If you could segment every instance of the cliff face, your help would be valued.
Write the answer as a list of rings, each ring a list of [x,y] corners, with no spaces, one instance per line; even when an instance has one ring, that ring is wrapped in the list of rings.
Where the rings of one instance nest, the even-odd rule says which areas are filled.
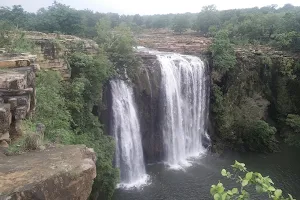
[[[25,33],[26,38],[34,42],[36,46],[35,50],[37,57],[37,61],[42,69],[46,69],[50,70],[59,71],[65,79],[70,78],[70,69],[66,61],[66,57],[70,52],[74,52],[79,49],[84,52],[90,55],[94,55],[97,53],[98,47],[97,43],[95,41],[87,39],[83,39],[75,36],[67,35],[63,35],[52,33],[47,34],[39,32],[31,31],[26,31]]]
[[[17,156],[9,156],[0,159],[0,199],[7,200],[30,200],[34,199],[53,200],[53,199],[60,200],[87,200],[92,189],[93,180],[96,176],[96,171],[95,160],[96,156],[93,150],[81,145],[58,147],[39,152],[32,152]]]
[[[1,120],[0,129],[0,142],[2,147],[7,147],[10,140],[22,135],[21,124],[22,120],[31,116],[35,109],[36,102],[35,95],[35,71],[40,67],[35,63],[36,57],[28,54],[4,54],[6,53],[0,55],[0,122]]]
[[[187,33],[179,34],[174,34],[172,31],[164,29],[157,29],[155,30],[147,30],[142,33],[138,34],[136,37],[139,45],[142,46],[154,49],[161,51],[170,52],[174,52],[178,53],[198,56],[202,54],[206,54],[211,43],[212,43],[211,38],[204,37],[196,34]]]
[[[163,140],[159,124],[160,120],[160,110],[159,105],[160,97],[161,77],[160,64],[157,59],[155,55],[152,55],[144,53],[141,53],[137,55],[141,58],[142,62],[141,66],[139,68],[135,78],[133,81],[133,87],[139,113],[140,124],[141,126],[142,142],[144,150],[144,156],[148,163],[159,161],[163,160]]]

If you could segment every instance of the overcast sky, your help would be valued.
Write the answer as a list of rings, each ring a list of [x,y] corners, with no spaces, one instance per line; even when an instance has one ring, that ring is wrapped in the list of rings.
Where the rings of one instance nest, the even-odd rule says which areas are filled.
[[[296,6],[300,6],[300,0],[56,0],[77,9],[85,9],[87,8],[95,11],[104,12],[115,12],[121,14],[157,14],[176,13],[195,12],[199,12],[203,6],[213,4],[215,4],[219,10],[238,8],[246,8],[258,6],[259,7],[274,4],[281,6],[287,3],[290,3]],[[42,7],[46,7],[50,6],[53,2],[53,0],[0,0],[0,6],[22,5],[26,11],[35,12]]]

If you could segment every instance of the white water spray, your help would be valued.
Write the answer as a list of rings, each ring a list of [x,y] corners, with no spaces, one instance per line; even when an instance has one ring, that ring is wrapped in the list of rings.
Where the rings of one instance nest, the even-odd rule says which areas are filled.
[[[128,188],[139,187],[146,184],[148,177],[146,173],[145,168],[142,145],[141,137],[140,132],[140,126],[137,114],[136,107],[134,100],[133,90],[128,84],[121,80],[112,80],[110,82],[112,94],[112,110],[113,114],[112,129],[112,134],[114,135],[116,144],[116,165],[120,170],[120,175],[121,181],[118,187]]]
[[[165,153],[165,160],[169,166],[176,168],[180,168],[189,164],[187,160],[188,158],[198,156],[205,152],[205,148],[202,145],[202,135],[205,135],[206,129],[205,127],[207,118],[206,109],[208,95],[206,90],[205,69],[205,65],[200,58],[192,56],[184,56],[179,54],[170,53],[166,54],[158,54],[157,57],[161,64],[162,79],[161,84],[162,111],[163,121],[161,125],[163,133]]]

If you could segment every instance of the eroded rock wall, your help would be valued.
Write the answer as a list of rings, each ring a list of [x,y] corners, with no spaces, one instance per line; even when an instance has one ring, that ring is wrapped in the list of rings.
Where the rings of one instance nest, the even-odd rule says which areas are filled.
[[[146,53],[139,53],[137,56],[141,57],[142,63],[139,68],[135,78],[133,81],[133,87],[135,95],[135,99],[137,104],[138,109],[141,128],[142,140],[143,148],[144,152],[144,156],[148,164],[149,163],[163,160],[163,140],[159,125],[161,120],[160,118],[159,105],[160,98],[161,76],[161,71],[160,64],[155,55],[151,55]]]
[[[0,54],[0,113],[0,142],[2,147],[7,147],[11,140],[12,139],[22,135],[21,125],[21,121],[26,118],[29,118],[34,111],[36,103],[35,92],[35,73],[39,66],[35,63],[36,57],[32,55],[26,54],[4,54]]]
[[[59,71],[65,79],[70,78],[70,69],[66,60],[66,56],[71,52],[82,52],[86,53],[90,55],[95,55],[98,50],[98,46],[96,42],[92,40],[79,38],[79,37],[68,35],[64,35],[53,33],[48,34],[39,32],[31,31],[25,31],[26,38],[34,42],[36,46],[35,51],[37,55],[37,61],[42,69],[47,69],[57,71]]]

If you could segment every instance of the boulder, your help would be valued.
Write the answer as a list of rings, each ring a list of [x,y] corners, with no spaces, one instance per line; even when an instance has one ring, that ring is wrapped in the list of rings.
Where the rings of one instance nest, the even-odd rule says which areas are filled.
[[[1,141],[0,142],[0,148],[8,148],[9,147],[8,143],[4,140],[3,140]],[[0,186],[1,188],[1,184]]]
[[[89,196],[92,189],[93,180],[96,176],[95,155],[94,151],[82,145],[71,145],[69,146],[64,146],[47,149],[43,151],[31,152],[22,155],[1,157],[0,162],[0,199],[21,200],[30,200],[34,199],[45,200],[86,200]]]

